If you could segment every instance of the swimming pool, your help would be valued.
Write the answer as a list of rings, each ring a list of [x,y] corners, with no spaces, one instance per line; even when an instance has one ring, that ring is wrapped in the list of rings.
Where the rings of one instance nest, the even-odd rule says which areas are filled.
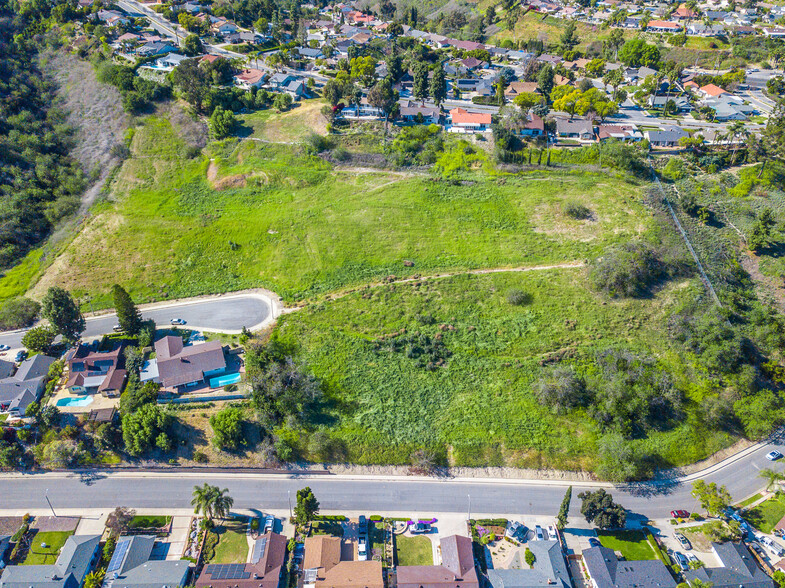
[[[241,381],[241,373],[234,373],[232,374],[228,374],[217,377],[210,380],[210,388],[217,388],[225,386],[231,384],[235,384]]]
[[[56,402],[56,406],[69,407],[82,407],[87,406],[93,402],[93,397],[89,396],[83,396],[85,397],[62,398]]]

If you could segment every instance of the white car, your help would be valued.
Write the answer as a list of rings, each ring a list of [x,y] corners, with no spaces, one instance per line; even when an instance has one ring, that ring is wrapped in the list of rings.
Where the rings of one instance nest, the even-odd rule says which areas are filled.
[[[557,541],[558,539],[557,531],[555,526],[554,525],[550,525],[547,527],[548,539],[552,541]]]
[[[775,461],[780,459],[784,456],[781,452],[774,450],[766,454],[766,458],[771,461]]]
[[[535,532],[536,540],[540,541],[545,540],[545,534],[543,529],[540,525],[536,525],[535,528]]]
[[[265,518],[265,522],[264,531],[263,531],[265,534],[274,530],[275,518],[271,515],[267,515]]]
[[[358,543],[358,561],[367,561],[368,557],[367,556],[367,539],[364,535],[360,535]]]
[[[8,345],[0,345],[0,351],[6,351],[10,350],[10,346]]]
[[[509,526],[505,533],[505,536],[511,539],[515,538],[516,534],[520,531],[522,526],[520,522],[512,521]]]
[[[170,324],[175,325],[185,325],[186,323],[187,322],[183,319],[179,318],[173,318],[170,320]]]

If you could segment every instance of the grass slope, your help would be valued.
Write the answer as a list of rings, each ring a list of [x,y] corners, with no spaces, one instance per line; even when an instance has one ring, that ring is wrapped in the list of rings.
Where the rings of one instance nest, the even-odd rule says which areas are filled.
[[[266,285],[290,300],[396,274],[430,273],[440,270],[559,263],[593,256],[609,243],[624,241],[649,229],[648,216],[639,201],[639,186],[604,175],[562,172],[535,172],[518,176],[481,177],[460,183],[404,174],[336,171],[319,158],[303,155],[299,147],[232,141],[212,146],[212,163],[206,157],[186,158],[187,148],[165,119],[150,117],[137,129],[132,144],[133,157],[125,163],[113,187],[118,202],[99,205],[85,227],[34,288],[38,295],[55,282],[79,294],[92,293],[94,308],[109,304],[108,290],[117,279],[140,302]],[[565,199],[579,199],[595,211],[597,222],[572,220],[560,211]],[[414,268],[403,267],[406,259],[414,261]]]
[[[591,367],[595,351],[621,346],[658,357],[679,371],[674,374],[696,402],[711,389],[711,384],[689,370],[682,355],[669,347],[664,333],[666,318],[683,297],[694,295],[700,286],[686,282],[670,286],[652,299],[606,300],[587,289],[584,269],[477,275],[378,287],[281,317],[276,336],[299,347],[300,355],[326,384],[333,403],[322,419],[332,435],[345,446],[349,461],[363,463],[406,463],[413,448],[429,445],[453,464],[466,466],[503,465],[589,470],[594,464],[599,427],[581,410],[558,416],[538,403],[530,389],[545,363],[560,358]],[[733,442],[729,435],[705,432],[696,419],[688,418],[674,429],[652,432],[647,438],[634,442],[667,464],[691,463]],[[446,366],[431,371],[420,367],[403,352],[376,351],[371,341],[383,335],[403,331],[439,335],[452,354]],[[505,294],[514,287],[532,295],[529,305],[510,306]],[[694,412],[693,402],[686,409]]]
[[[760,504],[754,508],[747,511],[745,517],[754,527],[765,533],[770,533],[774,527],[785,515],[785,496],[778,495]]]

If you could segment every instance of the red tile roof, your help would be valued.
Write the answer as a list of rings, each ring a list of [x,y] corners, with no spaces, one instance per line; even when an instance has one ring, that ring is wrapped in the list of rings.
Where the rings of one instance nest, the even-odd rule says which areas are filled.
[[[490,125],[492,121],[492,117],[490,113],[477,113],[469,112],[461,108],[451,109],[450,113],[453,124],[481,124]]]

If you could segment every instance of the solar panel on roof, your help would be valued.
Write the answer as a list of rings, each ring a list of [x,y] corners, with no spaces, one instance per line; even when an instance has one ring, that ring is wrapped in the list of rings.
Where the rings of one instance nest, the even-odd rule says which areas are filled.
[[[212,580],[239,579],[250,579],[250,572],[245,572],[245,564],[209,564],[206,571],[211,574]]]
[[[124,540],[118,543],[116,547],[107,569],[107,574],[117,571],[121,568],[124,558],[130,546],[131,541],[129,538],[128,540]]]
[[[261,537],[256,540],[251,561],[253,564],[257,564],[261,560],[264,555],[266,549],[267,537]]]

